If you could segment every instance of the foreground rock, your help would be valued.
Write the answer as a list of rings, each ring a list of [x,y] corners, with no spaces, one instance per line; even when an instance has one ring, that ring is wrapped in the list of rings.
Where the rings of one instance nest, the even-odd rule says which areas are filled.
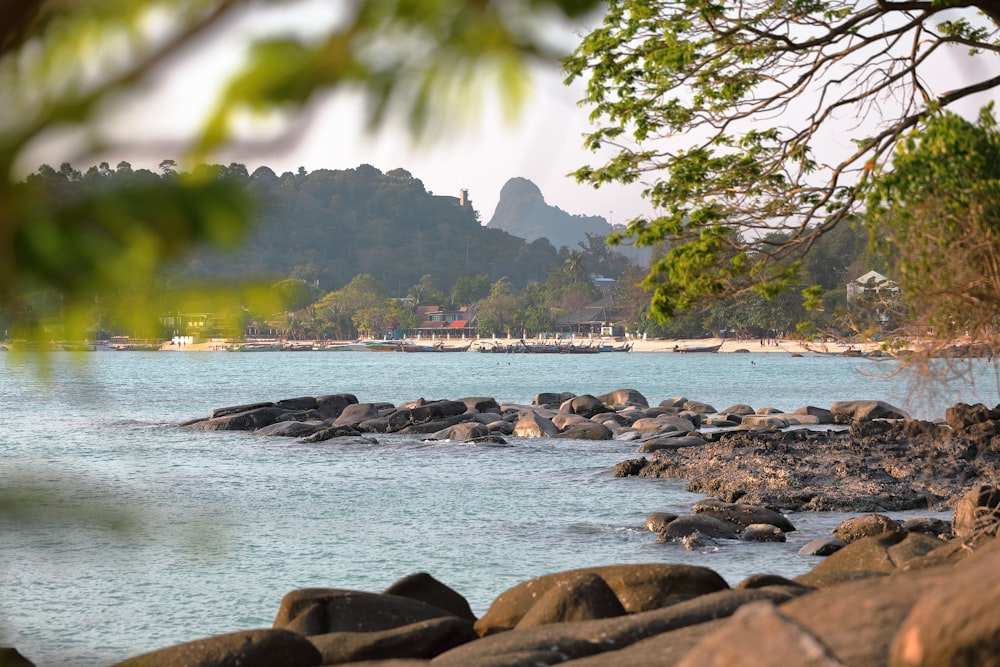
[[[684,565],[650,564],[595,567],[551,574],[521,583],[498,596],[486,614],[474,623],[464,597],[424,572],[406,577],[379,594],[338,589],[305,589],[285,595],[271,629],[248,630],[202,639],[127,659],[115,667],[219,667],[240,666],[312,667],[316,665],[524,667],[529,665],[701,667],[707,665],[842,667],[996,667],[1000,658],[1000,542],[996,540],[1000,511],[989,503],[998,489],[975,487],[963,499],[981,520],[978,527],[964,538],[945,540],[884,523],[880,517],[859,517],[842,525],[842,532],[867,531],[794,582],[774,575],[754,574],[733,590],[710,569]]]

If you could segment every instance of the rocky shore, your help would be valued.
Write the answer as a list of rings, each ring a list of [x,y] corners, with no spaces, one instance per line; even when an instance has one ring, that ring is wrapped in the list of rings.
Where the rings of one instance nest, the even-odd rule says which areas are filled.
[[[502,592],[479,619],[461,594],[427,573],[416,573],[377,593],[333,588],[293,590],[282,599],[271,628],[246,629],[158,650],[117,663],[123,667],[305,667],[351,663],[371,666],[462,665],[517,667],[533,665],[671,665],[820,666],[1000,665],[1000,547],[995,539],[1000,520],[1000,409],[956,404],[939,423],[916,421],[892,405],[876,401],[842,402],[823,408],[804,405],[791,412],[740,405],[720,409],[678,396],[652,406],[637,390],[621,389],[601,396],[540,393],[530,405],[503,404],[489,397],[414,401],[400,405],[361,402],[350,394],[295,398],[222,408],[179,426],[192,430],[242,430],[256,436],[333,446],[375,442],[383,434],[503,444],[510,437],[614,439],[632,443],[642,456],[618,463],[615,474],[689,479],[689,489],[709,496],[681,516],[651,510],[645,525],[663,541],[677,541],[691,548],[716,540],[780,541],[794,527],[783,512],[832,509],[859,513],[827,537],[807,544],[800,553],[817,561],[812,570],[791,580],[762,571],[731,587],[709,567],[663,563],[591,567],[541,576]],[[919,518],[900,524],[881,513],[894,510],[953,508],[954,522]],[[31,665],[10,649],[0,653],[0,664]]]

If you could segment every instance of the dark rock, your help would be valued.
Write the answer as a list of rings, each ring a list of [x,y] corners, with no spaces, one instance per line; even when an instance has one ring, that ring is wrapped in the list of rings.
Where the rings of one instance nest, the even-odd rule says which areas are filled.
[[[285,410],[293,411],[318,409],[318,400],[314,397],[309,396],[287,399],[283,399],[276,402],[275,405]]]
[[[672,521],[679,517],[677,514],[665,512],[654,512],[647,516],[644,526],[645,530],[653,532],[660,532]]]
[[[438,440],[443,440],[466,441],[484,437],[489,435],[490,431],[488,427],[482,424],[475,422],[464,422],[446,428],[435,433],[431,437],[431,439]]]
[[[648,401],[644,395],[635,389],[618,389],[611,392],[596,397],[604,404],[610,406],[622,406],[626,405],[644,407],[649,407]]]
[[[481,636],[514,628],[539,597],[562,581],[590,573],[598,575],[611,587],[627,612],[632,614],[673,604],[710,592],[728,589],[728,584],[715,572],[703,567],[674,564],[632,564],[593,567],[545,575],[522,583],[504,592],[494,600],[486,614],[476,622],[476,630]]]
[[[458,617],[475,622],[476,618],[471,609],[467,600],[462,595],[433,577],[429,573],[419,572],[407,576],[395,582],[383,591],[383,594],[392,595],[418,600],[450,612]]]
[[[286,629],[307,636],[326,634],[333,632],[377,632],[436,618],[455,616],[451,612],[419,600],[406,597],[340,589],[311,588],[292,591],[283,597],[273,625],[277,629]]]
[[[843,401],[835,402],[831,405],[830,412],[836,416],[841,415],[856,420],[866,421],[876,419],[910,419],[909,415],[902,410],[886,402],[873,400],[859,400],[857,401]]]
[[[602,440],[608,440],[612,438],[612,432],[608,428],[601,424],[594,422],[572,424],[551,437],[565,439]]]
[[[851,543],[863,537],[880,535],[884,533],[905,533],[898,522],[882,514],[867,514],[846,520],[836,527],[833,532],[834,536],[847,543]]]
[[[4,667],[36,667],[33,663],[25,657],[14,647],[6,647],[0,646],[0,664]]]
[[[688,399],[684,397],[672,397],[663,400],[660,402],[659,407],[676,409],[683,409],[684,405],[688,402]]]
[[[285,411],[280,408],[273,407],[261,407],[235,413],[229,413],[200,422],[189,427],[192,430],[225,431],[235,430],[252,431],[269,425],[275,422]]]
[[[640,476],[643,469],[649,464],[649,460],[644,457],[624,461],[619,463],[614,466],[614,475],[616,478]]]
[[[300,442],[307,443],[312,443],[321,442],[335,438],[354,437],[361,437],[361,432],[351,426],[337,426],[335,427],[330,427],[317,431],[311,435],[300,438]]]
[[[736,404],[722,411],[720,413],[738,416],[742,416],[756,414],[754,408],[747,404]]]
[[[943,519],[930,517],[918,517],[904,521],[902,528],[908,532],[922,533],[932,535],[936,537],[949,539],[953,537],[952,522]]]
[[[898,566],[890,552],[890,548],[903,541],[905,534],[900,533],[884,533],[876,536],[864,537],[848,544],[819,563],[808,573],[795,578],[796,582],[819,587],[837,579],[826,575],[844,572],[850,573],[848,579],[864,576],[882,576],[894,572]]]
[[[957,432],[962,432],[974,425],[993,421],[996,417],[988,407],[981,403],[971,405],[964,403],[957,403],[947,409],[945,415],[945,420],[952,429]]]
[[[785,533],[779,528],[771,524],[751,524],[744,529],[740,536],[742,540],[750,542],[785,542],[786,538]]]
[[[187,642],[130,658],[116,664],[112,667],[312,667],[322,663],[321,655],[309,640],[296,633],[278,629],[259,629],[236,632]]]
[[[333,420],[337,419],[348,405],[353,405],[358,404],[358,399],[353,394],[335,394],[317,397],[317,410],[320,412],[324,419]]]
[[[705,514],[692,514],[690,515],[682,515],[669,523],[660,533],[659,541],[678,541],[695,532],[713,539],[738,539],[741,526]]]
[[[682,406],[684,410],[700,414],[710,414],[717,413],[717,410],[709,404],[698,401],[687,401]]]
[[[410,424],[396,432],[403,435],[410,434],[431,434],[467,421],[467,416],[462,414]]]
[[[699,501],[693,507],[693,511],[697,514],[706,514],[733,523],[743,526],[748,526],[752,524],[769,524],[777,527],[786,532],[791,532],[796,530],[793,524],[781,513],[764,507],[740,503],[730,503],[712,498]]]
[[[572,577],[559,580],[536,601],[515,626],[516,631],[548,624],[590,620],[623,616],[626,612],[614,591],[610,587],[599,575],[591,572],[584,572]]]
[[[280,421],[273,424],[263,427],[252,432],[253,435],[266,436],[277,436],[298,438],[308,436],[327,428],[324,422],[314,422],[310,423],[297,421]]]
[[[828,556],[842,549],[847,543],[842,540],[832,537],[822,537],[811,540],[800,548],[797,553],[800,555],[813,556]]]
[[[275,407],[275,402],[263,402],[218,408],[212,410],[208,418],[212,419],[247,412],[263,408]]]
[[[387,630],[371,632],[339,632],[310,636],[309,640],[320,652],[324,665],[391,659],[401,659],[412,658],[429,659],[465,643],[478,639],[469,620],[453,617],[444,617],[419,622]]]
[[[794,414],[812,416],[818,418],[820,424],[835,424],[835,415],[829,410],[812,406],[803,406],[794,410]]]
[[[589,419],[597,414],[614,412],[613,410],[603,403],[597,398],[586,393],[585,395],[577,396],[562,403],[559,407],[559,411],[572,414],[580,415]]]
[[[977,485],[961,497],[955,507],[953,526],[954,533],[959,538],[965,538],[982,531],[995,535],[1000,524],[1000,489],[991,485]]]
[[[410,415],[413,422],[418,424],[437,420],[445,420],[451,417],[462,415],[467,411],[467,406],[463,401],[439,400],[412,407],[410,409]]]
[[[640,453],[649,453],[666,449],[676,449],[688,447],[696,447],[704,445],[707,441],[703,438],[699,436],[686,435],[688,436],[657,437],[651,438],[642,442],[636,451]]]
[[[575,396],[575,394],[568,392],[555,393],[551,392],[544,392],[536,395],[532,402],[532,405],[540,406],[559,405]]]
[[[754,574],[739,582],[736,587],[738,589],[756,589],[768,587],[778,587],[803,589],[802,591],[814,590],[784,577],[772,574]]]
[[[481,413],[500,413],[500,407],[495,398],[489,397],[465,397],[457,400],[465,404],[467,411],[475,411]]]
[[[343,425],[355,426],[367,420],[378,418],[380,416],[378,410],[377,405],[372,403],[358,403],[345,405],[343,410],[333,423],[336,426],[345,426]]]

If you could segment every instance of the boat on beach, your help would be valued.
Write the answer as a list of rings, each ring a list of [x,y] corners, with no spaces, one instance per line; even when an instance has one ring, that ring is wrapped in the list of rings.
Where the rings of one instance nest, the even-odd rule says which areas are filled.
[[[715,353],[719,351],[724,343],[721,342],[715,345],[699,346],[689,346],[681,349],[679,346],[675,345],[673,349],[675,353],[685,354],[692,353]]]

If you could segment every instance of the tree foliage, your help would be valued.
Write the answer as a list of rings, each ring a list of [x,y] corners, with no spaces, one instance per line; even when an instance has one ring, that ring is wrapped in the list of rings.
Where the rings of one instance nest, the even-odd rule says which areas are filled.
[[[732,3],[610,0],[604,24],[589,34],[564,64],[569,80],[586,79],[585,103],[597,127],[587,138],[589,149],[612,152],[603,163],[578,169],[576,179],[598,186],[610,183],[647,182],[644,194],[657,209],[658,217],[633,219],[619,239],[631,236],[643,245],[669,240],[670,252],[652,266],[644,284],[653,291],[653,312],[668,318],[697,303],[753,289],[766,297],[797,282],[802,261],[820,237],[860,212],[878,174],[889,171],[894,147],[930,113],[1000,84],[989,64],[1000,48],[996,40],[1000,11],[994,2],[878,2],[756,0]],[[988,73],[955,86],[955,77],[933,77],[942,72],[973,71],[945,57],[986,59],[976,71]],[[776,231],[784,233],[777,242],[763,236]],[[845,149],[842,138],[854,139]]]
[[[903,294],[915,329],[923,333],[931,332],[944,343],[965,335],[995,345],[1000,338],[997,330],[1000,305],[1000,130],[992,113],[992,106],[987,106],[975,124],[949,112],[932,115],[924,125],[901,142],[891,170],[879,171],[867,203],[866,223],[885,232],[882,240],[892,261],[893,274]]]
[[[247,226],[246,202],[205,173],[151,185],[145,180],[83,199],[41,199],[34,188],[19,186],[19,162],[30,148],[57,135],[75,139],[76,160],[98,151],[115,152],[100,124],[108,105],[151,81],[170,60],[184,54],[194,42],[216,38],[229,20],[265,5],[284,6],[273,0],[91,0],[69,3],[52,0],[5,2],[0,10],[0,88],[5,94],[0,116],[0,307],[17,314],[24,292],[47,285],[65,290],[65,308],[86,310],[94,300],[93,291],[110,292],[145,281],[152,271],[196,244],[223,244]],[[501,98],[515,107],[526,97],[528,61],[557,58],[545,36],[544,21],[525,20],[525,16],[578,16],[601,4],[596,0],[513,0],[504,3],[454,2],[414,3],[410,0],[363,0],[347,4],[342,20],[301,33],[259,36],[244,67],[222,91],[201,132],[184,142],[182,165],[194,164],[233,140],[237,121],[247,113],[266,116],[281,112],[291,120],[322,92],[334,88],[357,90],[368,98],[371,124],[378,124],[393,110],[409,120],[415,130],[427,129],[434,119],[446,124],[467,107],[454,101],[476,99],[473,84],[488,80],[504,90]],[[165,176],[177,170],[176,162],[164,161],[160,166]],[[80,177],[71,171],[61,175],[69,181]],[[304,124],[289,120],[289,132]]]

